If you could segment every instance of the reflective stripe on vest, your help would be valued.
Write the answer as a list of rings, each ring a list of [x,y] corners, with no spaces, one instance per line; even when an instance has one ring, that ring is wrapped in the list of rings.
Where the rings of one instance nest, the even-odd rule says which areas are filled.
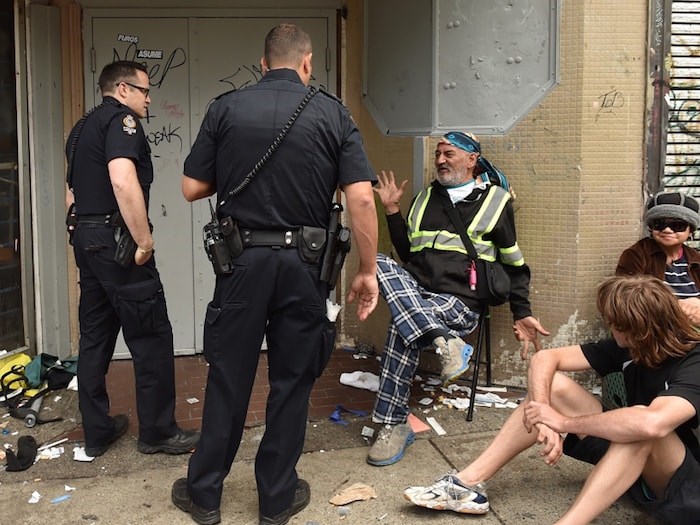
[[[514,266],[523,266],[525,263],[523,255],[516,241],[516,244],[509,248],[501,249],[499,247],[499,255],[501,263],[508,264]]]
[[[411,244],[410,252],[419,252],[426,248],[447,251],[454,251],[468,255],[459,235],[445,230],[422,230],[421,224],[434,187],[429,186],[418,194],[409,212],[407,221],[409,229],[409,237]],[[467,228],[468,234],[480,259],[491,261],[496,261],[496,247],[493,242],[482,238],[487,234],[491,232],[497,223],[507,203],[510,199],[510,194],[504,189],[494,185],[489,188],[475,217]],[[500,258],[503,263],[519,267],[525,263],[521,252],[517,244],[504,249],[499,249]]]

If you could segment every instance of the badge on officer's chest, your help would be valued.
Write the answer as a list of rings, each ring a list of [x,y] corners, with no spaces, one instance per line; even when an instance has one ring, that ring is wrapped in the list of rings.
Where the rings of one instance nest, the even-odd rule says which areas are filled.
[[[132,115],[126,115],[123,119],[123,131],[130,135],[136,133],[136,121]]]

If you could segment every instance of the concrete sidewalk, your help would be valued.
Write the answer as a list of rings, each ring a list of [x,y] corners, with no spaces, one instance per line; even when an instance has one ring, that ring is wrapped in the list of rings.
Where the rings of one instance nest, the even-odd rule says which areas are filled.
[[[430,412],[448,433],[440,437],[432,430],[420,433],[402,461],[387,467],[372,467],[365,462],[368,446],[361,434],[363,426],[371,426],[368,418],[354,418],[342,425],[325,420],[309,423],[305,451],[298,465],[299,475],[309,481],[312,491],[311,505],[290,520],[290,525],[365,525],[369,524],[398,525],[429,523],[434,525],[476,523],[482,525],[534,523],[540,524],[553,523],[572,502],[591,467],[566,457],[554,468],[545,466],[536,447],[528,450],[487,484],[492,511],[484,516],[471,516],[416,508],[403,498],[402,489],[409,484],[429,484],[436,477],[454,468],[461,468],[482,450],[511,411],[507,409],[477,408],[474,422],[466,423],[463,412],[442,407]],[[17,473],[0,472],[0,523],[16,525],[24,524],[83,525],[163,524],[174,525],[195,523],[169,501],[172,482],[186,473],[188,456],[143,455],[137,452],[135,438],[126,435],[103,456],[90,463],[80,463],[72,460],[72,444],[64,444],[66,453],[56,459],[40,461],[26,471]],[[238,525],[257,524],[258,510],[253,465],[256,450],[264,427],[246,429],[241,448],[226,483],[222,505],[222,523]],[[639,513],[631,501],[625,497],[594,522],[600,524],[657,524]],[[354,483],[364,483],[376,489],[377,499],[352,503],[343,508],[329,504],[330,497]],[[27,503],[34,490],[42,496],[37,504]],[[55,504],[51,501],[65,495],[71,497]],[[426,415],[416,410],[420,418]],[[75,489],[67,492],[66,485]]]

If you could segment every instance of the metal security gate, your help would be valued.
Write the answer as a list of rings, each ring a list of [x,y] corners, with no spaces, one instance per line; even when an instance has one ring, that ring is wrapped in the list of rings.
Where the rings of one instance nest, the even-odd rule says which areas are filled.
[[[664,189],[685,192],[700,198],[700,53],[700,1],[675,0],[671,3],[670,22],[670,51],[665,57],[669,75],[666,99],[668,115],[664,169],[662,182]]]
[[[687,188],[693,195],[700,195],[700,53],[700,2],[675,0],[672,5],[671,22],[671,41],[670,58],[672,63],[668,95],[668,128],[664,180],[665,188]]]

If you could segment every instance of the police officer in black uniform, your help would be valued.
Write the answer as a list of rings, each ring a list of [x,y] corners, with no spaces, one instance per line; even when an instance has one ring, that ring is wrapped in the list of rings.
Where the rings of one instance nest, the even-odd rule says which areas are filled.
[[[138,448],[140,452],[179,454],[191,451],[199,439],[199,432],[180,430],[174,418],[175,400],[173,338],[162,286],[153,256],[153,240],[147,214],[149,191],[153,178],[150,150],[139,119],[146,116],[149,103],[149,79],[146,68],[140,63],[121,61],[106,65],[98,79],[104,101],[75,125],[67,141],[69,203],[73,200],[76,219],[73,240],[75,258],[80,272],[80,301],[79,310],[80,332],[78,376],[79,386],[79,403],[84,431],[87,456],[99,456],[128,429],[128,418],[124,413],[111,418],[105,379],[120,328],[133,359],[139,426]],[[128,229],[137,248],[122,265],[115,261],[117,246],[115,236]]]
[[[209,368],[200,444],[190,459],[188,477],[174,482],[172,501],[200,524],[219,524],[223,481],[229,471],[240,442],[263,339],[267,336],[270,390],[266,413],[266,430],[258,450],[255,467],[261,524],[283,524],[310,502],[309,484],[298,477],[295,467],[302,451],[311,389],[327,363],[334,344],[336,325],[327,319],[326,302],[329,286],[319,280],[320,266],[303,255],[301,227],[328,228],[331,204],[338,185],[345,193],[361,262],[347,299],[359,298],[358,315],[364,321],[377,304],[376,262],[377,222],[372,186],[376,178],[366,157],[359,133],[346,108],[334,97],[319,91],[308,102],[277,149],[246,188],[218,209],[219,218],[230,216],[237,222],[245,249],[233,261],[233,272],[217,277],[214,297],[207,309],[204,333],[204,352]],[[223,95],[211,104],[184,168],[183,193],[189,202],[217,193],[219,203],[238,185],[266,152],[310,89],[306,87],[311,77],[311,40],[297,25],[282,24],[272,29],[265,40],[265,53],[261,63],[264,75],[258,84]]]

